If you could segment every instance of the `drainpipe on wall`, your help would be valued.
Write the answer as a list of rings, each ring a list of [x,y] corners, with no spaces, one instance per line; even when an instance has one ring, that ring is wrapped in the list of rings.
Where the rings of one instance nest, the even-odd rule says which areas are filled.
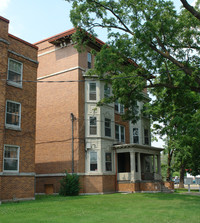
[[[71,114],[72,128],[72,175],[74,172],[74,122],[75,118],[72,112]]]

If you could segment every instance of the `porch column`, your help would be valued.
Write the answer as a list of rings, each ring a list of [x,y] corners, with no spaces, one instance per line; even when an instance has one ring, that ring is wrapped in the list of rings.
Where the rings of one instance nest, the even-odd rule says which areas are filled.
[[[140,153],[138,152],[137,154],[138,158],[137,156],[138,164],[138,180],[141,180],[141,166]]]
[[[153,173],[156,173],[156,168],[155,155],[153,155]]]
[[[156,180],[156,168],[155,155],[153,155],[153,170],[154,180]]]
[[[153,173],[153,166],[152,162],[153,158],[151,154],[150,156],[148,156],[149,163],[150,167],[150,173]],[[145,172],[146,172],[146,171],[145,170]]]
[[[134,182],[135,180],[135,152],[130,152],[130,158],[131,164],[130,162],[131,166],[130,164],[131,168],[131,181]]]
[[[161,177],[161,164],[160,155],[161,154],[157,155],[157,167],[158,173]]]

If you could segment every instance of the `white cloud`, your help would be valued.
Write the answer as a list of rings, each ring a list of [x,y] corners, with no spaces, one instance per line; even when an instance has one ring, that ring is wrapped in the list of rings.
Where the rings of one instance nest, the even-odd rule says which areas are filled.
[[[0,0],[0,12],[1,14],[5,12],[5,11],[8,7],[10,0]]]

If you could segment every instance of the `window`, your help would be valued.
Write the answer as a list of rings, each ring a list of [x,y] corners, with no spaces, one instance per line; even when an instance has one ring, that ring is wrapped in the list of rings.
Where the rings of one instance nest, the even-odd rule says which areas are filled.
[[[97,171],[97,152],[91,151],[90,154],[90,171]]]
[[[115,104],[115,111],[117,111],[119,113],[123,114],[124,112],[124,105],[121,104],[117,102],[119,101],[116,101]]]
[[[90,117],[90,135],[96,135],[97,133],[96,117]]]
[[[112,171],[112,157],[110,152],[106,152],[108,153],[105,153],[105,167],[106,171]]]
[[[139,143],[139,133],[138,128],[133,128],[133,143]]]
[[[4,148],[4,161],[3,168],[4,166],[4,171],[19,171],[19,148],[20,147],[16,146],[5,145]]]
[[[9,59],[8,64],[8,75],[7,80],[8,78],[8,83],[17,87],[21,87],[22,85],[22,77],[23,67],[22,63],[12,59]]]
[[[144,143],[145,145],[149,145],[149,133],[148,129],[144,129]]]
[[[125,127],[120,125],[115,125],[115,138],[120,142],[125,142]]]
[[[87,55],[88,69],[90,69],[91,68],[92,60],[91,52],[90,54],[89,51]]]
[[[111,137],[111,119],[105,118],[105,136]]]
[[[6,104],[6,119],[5,117],[6,124],[5,122],[6,127],[10,128],[19,129],[20,129],[21,117],[21,104],[16,102],[11,101],[7,101]]]
[[[111,94],[110,90],[111,92],[110,87],[107,86],[109,85],[105,84],[104,87],[104,97],[106,98],[110,97],[110,92]]]
[[[90,83],[89,86],[89,100],[96,100],[96,83]]]

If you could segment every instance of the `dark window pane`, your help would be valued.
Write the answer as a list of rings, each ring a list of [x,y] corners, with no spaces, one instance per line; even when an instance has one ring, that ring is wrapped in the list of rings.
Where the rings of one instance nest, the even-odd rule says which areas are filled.
[[[97,134],[97,130],[96,126],[90,126],[90,135],[96,135]]]
[[[96,83],[90,83],[89,88],[90,88],[89,91],[89,100],[96,100]]]
[[[133,128],[133,143],[139,143],[139,135],[138,128]]]
[[[18,165],[17,167],[18,163],[18,160],[10,159],[4,159],[4,170],[12,170],[10,171],[15,170],[15,171],[18,170]]]
[[[21,75],[16,73],[12,71],[9,71],[8,76],[8,80],[19,83],[22,83],[20,82],[21,80]]]
[[[111,135],[111,120],[106,118],[105,119],[105,136],[106,136],[110,137]]]
[[[90,171],[96,171],[97,169],[97,164],[90,164]]]
[[[97,152],[90,152],[90,171],[96,171],[97,169]]]
[[[111,153],[105,153],[105,163],[106,171],[112,171],[112,164]]]
[[[106,171],[112,171],[112,166],[111,162],[106,162]]]

